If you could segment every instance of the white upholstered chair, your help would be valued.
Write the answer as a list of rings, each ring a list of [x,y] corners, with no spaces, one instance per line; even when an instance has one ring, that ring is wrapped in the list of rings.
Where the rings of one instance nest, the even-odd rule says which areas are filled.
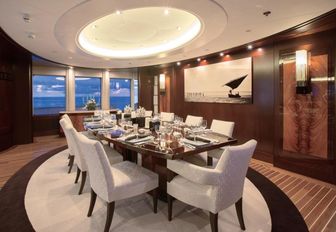
[[[84,153],[83,149],[79,143],[79,139],[82,138],[87,138],[82,134],[77,132],[75,128],[71,127],[69,130],[69,135],[75,143],[75,161],[77,165],[77,173],[75,181],[77,184],[80,174],[82,175],[81,183],[79,191],[79,195],[82,193],[86,180],[88,169],[83,153]],[[103,148],[106,154],[110,164],[115,164],[123,161],[123,156],[121,155],[115,150],[109,146],[103,144]]]
[[[233,132],[235,123],[231,121],[225,121],[213,119],[212,123],[210,128],[213,132],[225,135],[229,137],[232,137]],[[213,158],[218,159],[219,159],[226,147],[222,147],[222,148],[212,150],[207,152],[207,165],[212,166],[213,162]]]
[[[231,146],[225,149],[215,168],[211,169],[191,164],[182,160],[167,160],[167,168],[178,175],[167,183],[168,211],[168,220],[172,220],[172,200],[175,198],[187,204],[206,210],[210,212],[210,223],[213,232],[218,232],[218,213],[232,205],[235,204],[236,209],[241,229],[245,231],[242,208],[242,198],[245,178],[250,160],[257,144],[256,140],[251,140],[242,145],[236,146]]]
[[[104,232],[109,231],[113,216],[114,211],[115,201],[124,199],[139,195],[147,192],[152,191],[153,197],[154,213],[157,213],[157,199],[158,175],[148,170],[128,161],[121,162],[114,165],[110,165],[106,157],[106,155],[101,143],[82,137],[78,137],[78,141],[84,152],[84,156],[88,166],[91,189],[91,198],[88,213],[88,218],[92,215],[97,195],[104,201],[107,202],[107,214]]]
[[[161,112],[160,115],[160,120],[164,122],[173,122],[174,120],[175,114],[173,113],[165,112]]]
[[[146,109],[145,113],[145,117],[152,117],[153,111],[147,111]]]
[[[185,160],[193,164],[201,166],[212,166],[213,164],[213,158],[215,158],[217,162],[218,160],[223,153],[223,152],[226,147],[221,147],[223,148],[220,148],[201,153],[186,157]],[[225,121],[213,119],[212,123],[210,128],[213,132],[231,137],[233,132],[234,126],[235,123],[230,121]]]
[[[75,153],[73,144],[71,140],[71,139],[66,131],[65,126],[65,125],[70,124],[68,125],[72,126],[72,124],[71,120],[68,115],[63,115],[61,121],[60,119],[59,123],[63,131],[66,138],[67,143],[69,152],[69,157],[68,155],[69,161],[68,165],[69,167],[68,173],[70,173],[72,169],[75,157]]]
[[[186,118],[185,123],[187,126],[201,126],[203,119],[203,117],[196,116],[190,115],[189,114]]]
[[[91,132],[87,131],[81,131],[80,133],[87,137],[91,139],[98,140],[96,136],[94,136]],[[61,117],[63,118],[70,124],[71,124],[72,127],[74,127],[72,122],[70,118],[67,114],[65,114]]]

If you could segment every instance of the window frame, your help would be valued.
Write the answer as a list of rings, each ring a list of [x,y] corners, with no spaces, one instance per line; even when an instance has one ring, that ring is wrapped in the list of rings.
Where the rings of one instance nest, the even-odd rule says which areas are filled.
[[[86,111],[86,109],[81,108],[77,108],[76,101],[76,79],[79,78],[92,78],[99,79],[100,81],[100,103],[98,108],[96,109],[102,109],[102,104],[103,92],[103,84],[102,77],[97,76],[81,75],[74,75],[74,105],[75,111]]]
[[[31,103],[32,111],[32,117],[39,117],[50,116],[54,116],[59,115],[59,112],[64,111],[66,111],[67,107],[67,97],[68,99],[67,92],[67,76],[65,75],[47,74],[43,74],[35,73],[30,77],[32,77],[31,82],[31,93],[32,105]],[[58,113],[37,114],[35,114],[34,99],[34,78],[35,76],[52,77],[63,77],[64,79],[64,109],[59,111]]]

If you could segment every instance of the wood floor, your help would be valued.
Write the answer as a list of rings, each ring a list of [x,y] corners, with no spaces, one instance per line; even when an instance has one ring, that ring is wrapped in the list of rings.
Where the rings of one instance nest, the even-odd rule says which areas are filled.
[[[327,232],[336,232],[336,186],[327,183],[303,176],[274,167],[271,164],[252,159],[250,166],[251,167],[261,173],[269,179],[285,192],[290,199],[292,200],[303,216],[310,231],[314,232],[318,232],[322,231]],[[65,145],[66,143],[65,139],[57,136],[46,136],[42,137],[36,137],[33,144],[20,145],[0,153],[0,188],[4,185],[7,180],[18,170],[30,161],[39,156],[55,148]]]
[[[60,138],[57,134],[52,136],[36,137],[34,139],[34,143],[30,144],[21,145],[15,146],[11,148],[0,153],[0,189],[4,185],[7,180],[22,167],[35,158],[49,151],[61,146],[66,145],[66,141],[65,138]]]
[[[253,159],[250,164],[251,167],[265,176],[278,186],[289,197],[299,210],[305,221],[310,231],[315,232],[336,232],[336,186],[317,180],[300,175],[274,167],[270,164]]]

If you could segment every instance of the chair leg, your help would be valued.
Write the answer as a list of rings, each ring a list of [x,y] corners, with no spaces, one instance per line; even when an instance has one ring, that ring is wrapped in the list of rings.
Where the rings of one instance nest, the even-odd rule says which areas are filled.
[[[82,176],[81,183],[78,195],[81,195],[82,192],[86,181],[86,177],[87,173],[85,170],[83,173],[82,171]]]
[[[173,197],[168,194],[167,193],[168,208],[168,221],[171,221],[172,219],[172,215],[173,201]]]
[[[93,189],[91,187],[91,195],[90,204],[87,216],[90,217],[92,214],[95,204],[97,196]]]
[[[74,156],[70,156],[69,164],[69,168],[68,173],[70,173],[72,169],[74,161]]]
[[[242,198],[240,198],[235,204],[235,206],[239,222],[241,229],[243,230],[247,229],[245,227],[243,216],[242,205]]]
[[[213,164],[213,158],[209,156],[207,156],[207,166],[212,166]]]
[[[210,212],[210,219],[211,231],[214,232],[218,232],[218,213],[214,214],[215,213]]]
[[[104,232],[108,232],[110,228],[113,217],[115,205],[115,202],[109,202],[111,203],[107,203],[107,214],[105,226]]]
[[[75,184],[78,183],[78,180],[80,176],[81,171],[77,166],[77,171],[76,175]]]
[[[157,211],[158,197],[158,188],[157,188],[152,191],[153,197],[153,210],[156,215]]]

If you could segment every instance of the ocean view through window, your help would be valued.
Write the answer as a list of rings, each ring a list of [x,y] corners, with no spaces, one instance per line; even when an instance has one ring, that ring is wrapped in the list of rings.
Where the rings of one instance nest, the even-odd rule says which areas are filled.
[[[93,99],[95,99],[97,105],[97,109],[101,109],[101,79],[97,77],[80,77],[76,76],[75,79],[75,104],[76,110],[85,110],[85,106],[88,100]]]
[[[113,109],[118,109],[122,110],[124,109],[126,105],[131,105],[131,79],[117,78],[111,78],[110,81],[110,108]]]
[[[65,76],[37,75],[33,75],[32,81],[33,87],[33,115],[53,115],[57,114],[61,111],[65,110],[66,103],[65,90]]]

